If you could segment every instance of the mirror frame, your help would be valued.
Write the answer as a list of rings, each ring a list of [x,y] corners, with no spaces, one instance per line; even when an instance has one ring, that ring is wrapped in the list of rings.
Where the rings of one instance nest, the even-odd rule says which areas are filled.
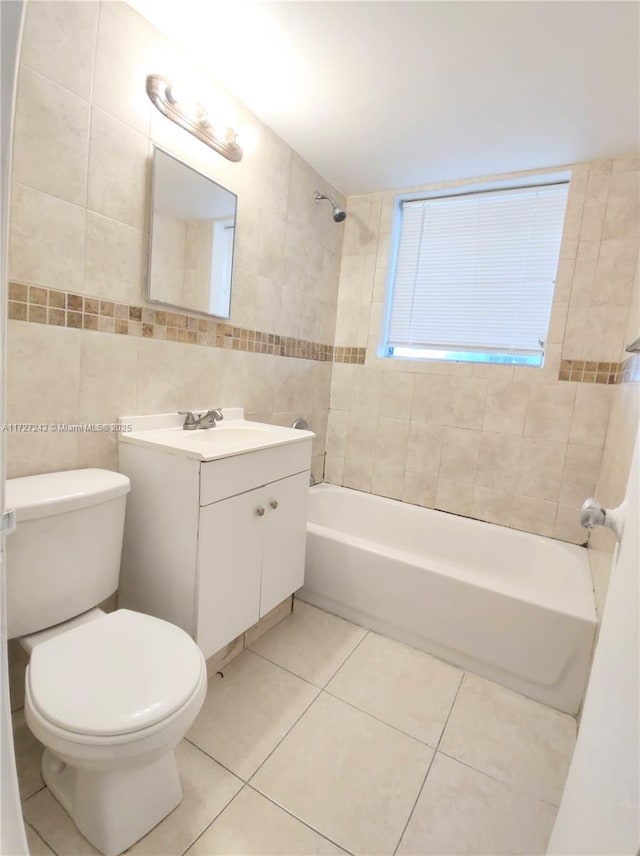
[[[235,270],[235,231],[237,227],[238,205],[238,194],[225,187],[204,173],[165,149],[153,143],[153,148],[150,166],[151,171],[149,221],[149,233],[147,270],[145,298],[147,302],[172,309],[209,318],[220,318],[224,320],[229,320],[231,316],[231,307]],[[153,241],[154,206],[156,190],[156,152],[160,152],[230,194],[234,199],[234,238],[231,257],[231,267],[229,297],[229,315],[215,315],[209,312],[163,301],[151,296],[151,268]]]

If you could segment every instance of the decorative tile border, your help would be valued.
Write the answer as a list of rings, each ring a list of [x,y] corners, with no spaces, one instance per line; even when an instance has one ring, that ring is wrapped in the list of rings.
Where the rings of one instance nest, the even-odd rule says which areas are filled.
[[[636,357],[632,357],[622,362],[614,362],[571,360],[562,360],[560,365],[559,380],[564,381],[577,381],[583,383],[616,384],[633,382],[640,379],[640,360]]]
[[[325,362],[364,364],[366,348],[337,347],[302,339],[240,328],[225,322],[176,312],[114,302],[86,296],[18,283],[9,283],[9,319],[80,329],[192,344]]]

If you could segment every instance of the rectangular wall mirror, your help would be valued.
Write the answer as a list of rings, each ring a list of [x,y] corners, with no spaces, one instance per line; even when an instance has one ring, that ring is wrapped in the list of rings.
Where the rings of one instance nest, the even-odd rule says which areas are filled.
[[[154,146],[148,296],[148,301],[225,318],[229,318],[237,200],[236,195],[162,150]]]

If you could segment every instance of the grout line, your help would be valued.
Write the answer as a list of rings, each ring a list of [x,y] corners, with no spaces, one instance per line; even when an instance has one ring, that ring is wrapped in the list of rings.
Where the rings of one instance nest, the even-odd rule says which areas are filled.
[[[290,669],[272,660],[264,654],[257,651],[251,647],[244,649],[267,662],[304,682],[318,691],[318,693],[322,691],[323,687],[319,686],[308,679],[303,677]]]
[[[247,784],[246,787],[252,790],[294,819],[338,848],[351,856],[353,856],[352,852],[312,826],[304,820],[291,812],[291,811],[271,797],[256,788],[250,784]]]
[[[322,691],[320,690],[297,718],[279,741],[259,765],[246,782],[249,784],[260,770],[279,747],[282,743],[304,716],[310,708],[318,699]]]
[[[545,804],[557,809],[559,808],[559,803],[555,803],[547,799],[544,799],[538,796],[518,785],[499,778],[495,775],[488,772],[444,751],[439,748],[438,753],[486,777],[491,779],[499,784],[527,797],[531,799]]]
[[[217,812],[213,818],[207,824],[204,828],[189,844],[185,849],[181,851],[181,856],[183,856],[198,841],[202,838],[202,837],[211,827],[238,796],[248,787],[246,783],[244,783],[240,788],[224,806],[221,810]]]
[[[425,786],[427,779],[437,755],[438,749],[445,733],[446,729],[466,675],[466,671],[463,671],[453,700],[443,728],[427,770],[424,779],[416,797],[415,801],[403,829],[396,846],[393,852],[393,856],[396,856],[398,850],[414,813]]]
[[[371,632],[366,628],[361,628],[365,630],[365,632],[363,636],[351,651],[342,663],[324,684],[321,689],[324,691],[328,685],[338,674],[362,644],[369,634]],[[362,627],[359,625],[355,625],[353,626]]]
[[[238,774],[232,770],[212,755],[204,748],[196,743],[189,737],[185,736],[183,739],[209,759],[217,764],[244,784],[246,784],[246,780],[244,779]]]
[[[326,689],[323,689],[322,692],[336,700],[388,727],[400,734],[425,746],[435,752],[434,746],[419,738],[386,721],[366,710],[333,693]]]

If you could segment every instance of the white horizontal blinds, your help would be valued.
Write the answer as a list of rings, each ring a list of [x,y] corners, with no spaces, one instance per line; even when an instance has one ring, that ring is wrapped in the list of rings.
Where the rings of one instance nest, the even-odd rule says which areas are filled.
[[[387,344],[391,346],[411,346],[424,348],[523,354],[541,352],[539,341],[546,338],[563,226],[568,184],[559,184],[415,201],[404,201],[402,211],[402,226],[397,257]]]

